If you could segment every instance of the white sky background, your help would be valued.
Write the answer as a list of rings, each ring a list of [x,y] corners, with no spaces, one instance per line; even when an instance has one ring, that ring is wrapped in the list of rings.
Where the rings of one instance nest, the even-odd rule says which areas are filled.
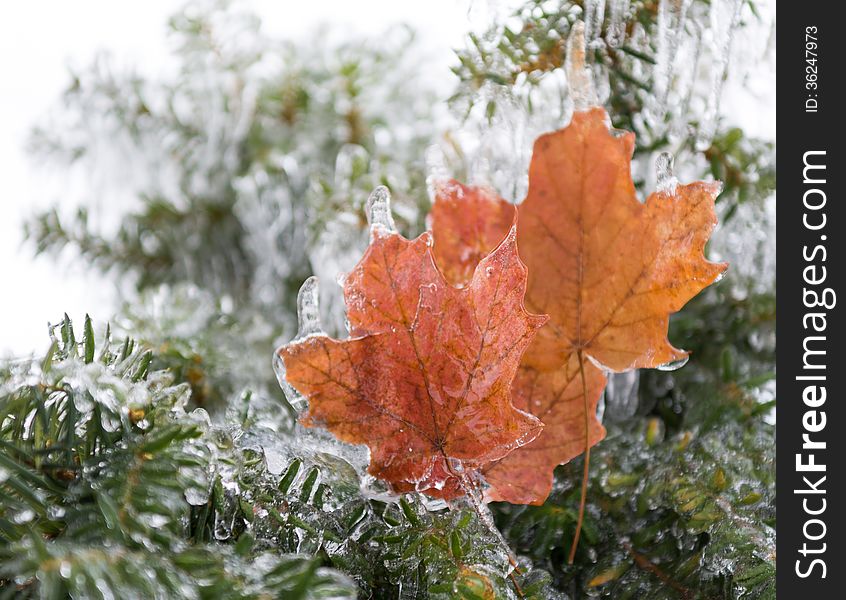
[[[108,319],[116,308],[114,284],[99,276],[44,256],[33,260],[31,247],[22,245],[22,221],[38,209],[74,201],[84,192],[84,181],[42,169],[23,150],[29,131],[58,101],[69,81],[68,66],[87,67],[100,49],[110,51],[118,65],[131,65],[144,75],[154,76],[170,67],[166,31],[167,18],[183,5],[183,0],[147,0],[143,2],[116,2],[112,0],[30,0],[4,3],[0,11],[0,356],[46,351],[46,321],[58,321],[65,310],[77,321],[88,311],[98,322]],[[423,3],[388,0],[320,0],[314,3],[297,0],[251,0],[250,4],[262,19],[266,34],[299,38],[324,21],[359,34],[376,35],[394,24],[407,23],[415,27],[429,55],[432,74],[442,74],[444,85],[455,85],[448,68],[453,62],[452,48],[461,46],[472,23],[486,22],[485,13],[492,7],[518,4],[511,0],[427,0]],[[775,99],[773,73],[764,72],[747,79],[744,86],[729,87],[723,103],[724,110],[742,112],[734,117],[752,135],[774,137]]]

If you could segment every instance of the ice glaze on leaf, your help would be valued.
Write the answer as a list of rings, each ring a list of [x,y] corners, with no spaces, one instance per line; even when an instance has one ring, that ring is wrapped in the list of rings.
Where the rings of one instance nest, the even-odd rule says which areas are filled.
[[[513,408],[510,387],[524,350],[547,317],[528,314],[523,305],[527,271],[516,254],[516,230],[512,228],[501,244],[479,263],[463,290],[449,284],[435,266],[428,232],[411,242],[381,227],[374,227],[370,245],[362,260],[346,278],[344,288],[352,338],[341,341],[315,334],[280,348],[288,382],[309,399],[309,409],[302,419],[306,426],[324,426],[344,441],[369,445],[371,452],[370,472],[402,492],[413,488],[448,500],[465,493],[455,479],[459,469],[475,469],[536,438],[542,426],[534,416]]]
[[[518,210],[518,242],[520,254],[529,270],[526,304],[530,311],[549,314],[550,319],[525,353],[514,386],[515,405],[538,416],[547,427],[533,443],[520,448],[486,470],[490,499],[541,504],[550,492],[554,467],[570,460],[605,437],[604,429],[596,418],[596,405],[606,382],[601,368],[615,371],[654,367],[686,358],[687,353],[672,346],[667,339],[669,316],[725,271],[726,265],[711,263],[704,258],[703,249],[716,222],[714,203],[720,184],[699,182],[653,193],[644,204],[637,200],[630,172],[634,134],[609,131],[607,114],[601,107],[575,113],[569,126],[536,139],[529,175],[529,192]],[[434,237],[449,239],[464,214],[460,203],[451,199],[432,209],[440,217],[432,220]],[[466,251],[453,243],[450,251],[436,255],[444,271]],[[485,201],[491,224],[497,222],[500,208],[496,199]],[[472,212],[477,221],[485,209],[476,201]],[[478,253],[475,243],[468,252]],[[584,370],[584,388],[579,370]]]
[[[491,190],[487,188],[466,186],[454,180],[437,184],[433,206],[427,221],[429,228],[438,233],[434,240],[434,256],[437,264],[448,281],[454,285],[462,286],[471,278],[476,266],[493,248],[497,246],[514,223],[516,209],[513,205],[500,198]]]
[[[567,363],[556,369],[542,371],[523,365],[518,372],[512,391],[515,406],[536,415],[546,425],[538,439],[484,469],[484,477],[490,486],[486,495],[490,501],[506,501],[517,504],[543,504],[551,490],[554,470],[557,465],[565,463],[585,451],[585,404],[587,406],[590,446],[594,445],[605,437],[605,429],[596,417],[597,405],[606,384],[606,378],[602,371],[589,361],[584,361],[585,387],[583,391],[577,355],[572,355]],[[587,391],[587,403],[583,397]]]

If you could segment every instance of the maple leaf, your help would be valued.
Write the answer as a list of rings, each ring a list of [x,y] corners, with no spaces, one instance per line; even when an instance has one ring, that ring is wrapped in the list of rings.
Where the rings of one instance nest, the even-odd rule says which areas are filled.
[[[707,262],[703,250],[716,221],[713,203],[721,185],[702,182],[668,187],[650,195],[644,204],[638,201],[630,173],[634,134],[609,131],[607,114],[601,107],[575,113],[569,127],[537,138],[529,171],[529,192],[518,209],[518,247],[529,272],[525,306],[533,312],[549,314],[550,320],[525,352],[513,389],[515,406],[538,416],[546,426],[537,440],[518,449],[485,469],[489,499],[541,505],[551,490],[553,468],[585,452],[603,438],[606,432],[596,417],[596,407],[606,382],[604,372],[656,367],[685,359],[688,353],[673,347],[667,339],[669,316],[725,271],[726,265]],[[500,217],[505,200],[451,183],[440,188],[431,219],[440,268],[446,272],[467,272],[466,256],[485,255],[478,237],[469,236],[465,247],[457,241],[467,229],[479,230],[478,220],[496,225],[483,238],[489,241],[505,234]],[[465,223],[465,209],[457,197],[458,193],[470,202],[471,222]]]
[[[498,197],[492,190],[482,187],[466,186],[455,180],[437,182],[435,190],[435,201],[427,220],[428,229],[437,233],[434,239],[434,256],[436,263],[448,281],[454,285],[462,286],[469,281],[478,263],[500,243],[514,223],[516,211],[514,205]]]
[[[537,418],[512,406],[510,387],[523,353],[547,317],[529,314],[523,306],[527,272],[516,254],[516,230],[512,227],[500,245],[478,264],[466,287],[459,289],[449,284],[435,266],[429,232],[410,242],[383,226],[372,227],[371,242],[363,258],[345,279],[344,290],[352,338],[341,341],[319,334],[298,339],[277,351],[284,363],[287,382],[309,399],[308,411],[301,420],[305,426],[324,426],[344,442],[369,445],[371,453],[370,473],[390,483],[396,491],[420,490],[430,495],[451,499],[465,494],[464,472],[497,459],[538,436],[542,425]]]

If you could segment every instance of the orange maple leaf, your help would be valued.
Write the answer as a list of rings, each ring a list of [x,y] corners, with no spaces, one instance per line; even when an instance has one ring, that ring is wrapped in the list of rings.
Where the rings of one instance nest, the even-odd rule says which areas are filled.
[[[515,206],[498,197],[493,190],[484,187],[466,186],[454,180],[436,183],[435,196],[436,200],[427,219],[427,226],[435,234],[433,252],[436,263],[448,281],[454,285],[463,286],[470,280],[477,264],[495,248],[514,224],[516,213]]]
[[[277,351],[284,362],[287,382],[309,399],[309,409],[301,420],[305,426],[324,426],[345,442],[368,445],[371,452],[370,473],[390,483],[396,491],[416,490],[449,500],[467,492],[466,474],[535,439],[543,426],[537,418],[512,406],[510,387],[522,355],[547,317],[529,314],[523,306],[527,272],[516,252],[516,230],[512,227],[500,245],[476,265],[474,273],[462,290],[449,284],[435,266],[429,232],[411,242],[381,226],[372,228],[371,243],[361,261],[345,279],[344,290],[352,338],[341,341],[319,334],[298,339]]]
[[[630,173],[634,134],[609,131],[607,114],[601,107],[575,113],[569,126],[536,139],[529,174],[529,192],[518,210],[518,248],[529,270],[526,306],[532,312],[549,314],[550,320],[525,352],[513,387],[514,405],[539,417],[546,425],[540,437],[485,468],[489,499],[541,505],[550,493],[554,467],[580,455],[603,438],[606,432],[596,417],[596,407],[606,382],[604,372],[654,367],[685,359],[688,353],[673,347],[667,339],[669,316],[725,271],[726,265],[707,262],[702,251],[716,222],[714,203],[720,184],[698,182],[652,193],[644,204],[638,201]],[[452,183],[440,186],[430,217],[440,269],[459,277],[470,268],[466,256],[484,256],[485,246],[507,234],[500,221],[507,203],[489,192]],[[483,231],[484,237],[467,235],[467,231]],[[494,224],[489,230],[481,222]]]

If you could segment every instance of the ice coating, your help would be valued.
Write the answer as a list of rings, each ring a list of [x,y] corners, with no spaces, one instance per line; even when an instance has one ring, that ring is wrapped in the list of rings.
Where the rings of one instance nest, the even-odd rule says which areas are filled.
[[[369,229],[361,225],[361,209],[365,199],[360,200],[358,208],[346,196],[338,199],[345,208],[330,215],[308,253],[308,258],[313,274],[319,277],[322,282],[336,281],[341,274],[349,271],[355,265],[355,258],[366,247],[369,237]],[[340,287],[333,285],[322,285],[320,291],[320,310],[322,327],[328,333],[340,333],[344,331],[343,319],[344,307]]]
[[[677,54],[687,11],[691,0],[660,0],[658,9],[655,66],[653,74],[653,90],[647,100],[645,116],[652,126],[660,129],[665,117],[673,67]]]
[[[608,4],[608,11],[609,15],[605,39],[608,45],[614,48],[620,47],[625,41],[626,31],[626,23],[630,6],[630,0],[611,0]]]
[[[657,366],[657,369],[661,371],[674,371],[679,369],[686,365],[689,360],[689,356],[684,356],[677,360],[670,361],[666,363]]]
[[[602,404],[604,405],[602,413],[605,421],[616,422],[625,422],[630,419],[636,414],[639,403],[639,396],[638,392],[640,377],[638,369],[619,373],[608,373],[606,387],[604,391]]]
[[[315,276],[310,276],[302,285],[299,291],[297,300],[298,332],[291,344],[295,344],[314,336],[325,334],[321,328],[319,306],[319,279]],[[308,406],[306,398],[287,382],[287,371],[281,351],[287,346],[282,346],[275,351],[273,357],[273,368],[278,382],[283,391],[288,402],[298,414],[303,412]]]
[[[693,99],[697,81],[697,75],[703,52],[703,40],[704,28],[699,20],[692,20],[691,25],[692,33],[690,37],[690,44],[692,48],[689,52],[690,58],[686,61],[689,67],[684,68],[688,76],[681,78],[678,85],[681,104],[680,116],[689,114],[691,103]],[[677,136],[686,135],[688,126],[685,119],[677,118],[671,122],[672,134]]]
[[[437,145],[433,145],[427,148],[425,155],[425,161],[427,174],[426,179],[427,191],[430,201],[434,203],[438,194],[438,190],[444,182],[451,180],[450,170],[447,166],[445,156],[442,148]]]
[[[384,186],[379,186],[373,190],[368,198],[365,207],[368,222],[372,230],[376,228],[381,228],[390,232],[396,232],[396,227],[392,215],[390,203],[391,199],[389,189]]]
[[[585,111],[592,107],[597,105],[597,102],[590,71],[587,67],[585,59],[585,24],[581,21],[577,21],[572,27],[567,42],[565,68],[570,96],[573,103],[574,111],[578,112]]]
[[[656,190],[661,193],[665,193],[670,195],[674,195],[678,185],[678,181],[675,176],[673,171],[674,159],[673,155],[668,152],[661,152],[655,161],[656,181]]]
[[[586,47],[591,48],[601,43],[602,28],[606,7],[606,0],[585,0],[584,5],[584,19],[585,29],[584,34]]]
[[[713,68],[705,113],[700,122],[695,144],[696,149],[702,151],[707,149],[710,145],[715,133],[719,116],[719,107],[729,62],[731,49],[734,33],[740,18],[740,14],[744,4],[743,0],[731,0],[724,2],[712,2],[710,16],[713,42],[716,46],[716,64]]]
[[[743,300],[754,294],[772,294],[775,288],[776,240],[771,232],[775,230],[776,212],[775,197],[770,197],[765,203],[746,202],[735,205],[727,203],[721,208],[726,209],[736,207],[735,217],[721,224],[719,233],[708,247],[712,255],[728,262],[732,265],[731,276],[726,282],[729,292],[734,299]],[[774,339],[771,332],[765,333],[759,334],[770,341],[765,344],[769,348],[774,348]]]
[[[590,69],[595,105],[608,104],[612,83],[639,98],[643,108],[634,112],[631,127],[638,135],[643,146],[688,153],[693,150],[683,142],[701,130],[700,148],[713,138],[715,119],[721,115],[708,109],[717,103],[707,99],[721,91],[709,85],[710,80],[725,79],[726,71],[720,66],[727,58],[725,36],[737,23],[722,17],[732,12],[735,1],[697,2],[690,0],[656,0],[646,5],[628,0],[587,0],[580,4],[584,28],[585,63]],[[468,94],[472,103],[467,122],[453,137],[465,153],[454,161],[448,144],[444,144],[454,175],[467,166],[465,182],[490,185],[504,197],[514,202],[525,196],[524,170],[510,168],[526,164],[522,153],[534,136],[569,121],[577,95],[572,90],[580,77],[565,66],[557,67],[545,63],[540,76],[517,76],[507,85],[486,83]],[[516,26],[504,20],[477,41],[477,49],[466,52],[467,57],[496,55],[498,48],[526,42],[525,31],[515,37]],[[746,51],[751,38],[767,39],[765,15],[747,19],[744,13],[735,42],[737,55]],[[562,24],[557,28],[548,33],[559,45],[574,44],[578,26]],[[653,160],[639,152],[632,163],[636,179],[650,179]],[[731,63],[732,77],[749,75],[750,65],[759,60],[756,48],[747,62]],[[511,139],[504,141],[488,131],[507,131]],[[550,126],[537,128],[548,115],[558,119]],[[578,61],[578,51],[560,52],[566,63],[568,52]],[[728,98],[734,104],[736,93],[732,84]],[[503,66],[496,64],[493,70],[499,74]],[[533,45],[526,44],[530,52],[536,52]],[[644,10],[649,10],[649,19],[644,19]],[[762,29],[753,37],[751,29]],[[548,25],[544,17],[536,21]],[[601,49],[607,44],[609,54]],[[536,16],[527,20],[534,24]]]
[[[311,335],[323,333],[320,320],[319,299],[319,279],[315,276],[311,276],[305,280],[298,293],[297,301],[298,331],[297,335],[295,339],[301,339]]]

